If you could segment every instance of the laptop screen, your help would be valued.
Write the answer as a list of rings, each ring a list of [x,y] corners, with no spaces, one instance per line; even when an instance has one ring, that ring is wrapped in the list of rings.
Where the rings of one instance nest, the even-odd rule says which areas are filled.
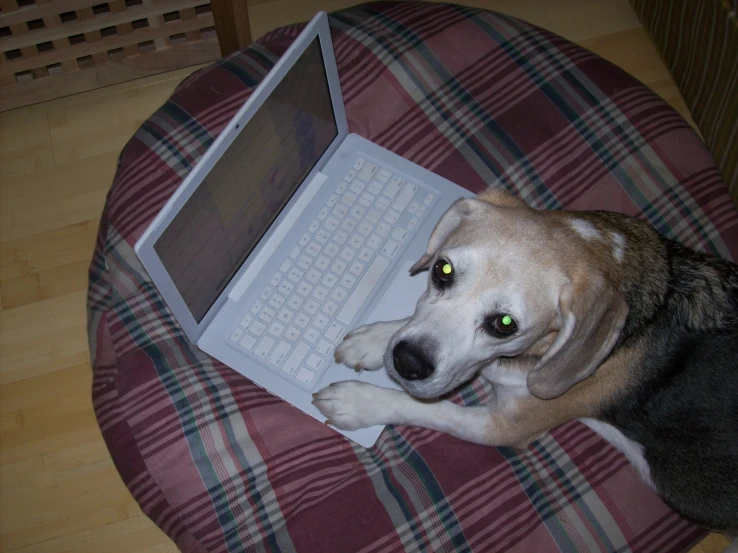
[[[254,114],[154,244],[154,248],[196,321],[200,322],[273,222],[338,134],[319,39],[315,38],[262,105]]]

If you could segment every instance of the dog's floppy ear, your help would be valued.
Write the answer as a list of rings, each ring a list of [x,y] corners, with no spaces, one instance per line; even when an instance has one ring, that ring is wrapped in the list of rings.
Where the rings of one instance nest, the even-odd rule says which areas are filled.
[[[426,252],[409,270],[411,276],[429,268],[430,262],[445,242],[451,233],[457,229],[464,219],[479,210],[485,208],[484,204],[480,201],[472,198],[463,198],[456,201],[446,212],[441,218],[434,229],[430,237]]]
[[[562,287],[559,299],[559,313],[563,323],[557,337],[543,356],[527,375],[527,387],[532,394],[542,399],[550,399],[560,396],[575,384],[589,377],[599,366],[609,354],[617,340],[627,317],[629,309],[621,294],[603,278],[586,277],[587,284],[576,290],[570,281]]]

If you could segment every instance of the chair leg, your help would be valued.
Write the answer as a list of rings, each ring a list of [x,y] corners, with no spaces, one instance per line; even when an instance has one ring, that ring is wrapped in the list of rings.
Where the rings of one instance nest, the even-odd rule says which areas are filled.
[[[247,4],[247,0],[210,0],[221,53],[223,57],[252,43],[250,24]]]

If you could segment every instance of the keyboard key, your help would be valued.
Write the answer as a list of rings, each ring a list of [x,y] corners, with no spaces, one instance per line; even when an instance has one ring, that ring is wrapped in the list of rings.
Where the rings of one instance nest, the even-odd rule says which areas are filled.
[[[385,214],[384,218],[384,222],[385,221],[391,225],[394,225],[400,217],[400,213],[394,210],[395,209],[391,209]]]
[[[294,324],[301,329],[305,329],[310,321],[310,317],[302,312],[298,312],[294,320]]]
[[[301,269],[306,271],[310,266],[311,265],[313,260],[309,257],[303,254],[297,262],[297,266]]]
[[[432,193],[428,193],[424,199],[423,201],[423,205],[427,207],[428,206],[430,205],[434,198],[434,196]]]
[[[272,278],[270,282],[270,285],[274,287],[278,286],[281,281],[283,277],[283,273],[277,272]]]
[[[409,235],[409,232],[405,229],[399,228],[401,227],[396,227],[393,231],[391,235],[392,238],[397,241],[402,242],[406,240]]]
[[[284,336],[285,339],[293,343],[297,341],[301,334],[301,331],[297,328],[293,326],[290,326],[285,333]]]
[[[310,351],[311,348],[303,342],[300,342],[291,353],[283,365],[282,370],[290,375],[294,375],[297,369]]]
[[[356,261],[350,266],[349,271],[350,273],[356,276],[360,276],[366,267],[363,263]]]
[[[313,325],[317,328],[321,330],[325,329],[329,322],[329,318],[323,313],[319,313],[313,321]]]
[[[348,216],[341,224],[341,228],[347,232],[350,233],[355,229],[358,223],[359,222],[354,219]]]
[[[285,280],[279,285],[278,290],[281,294],[285,296],[289,296],[294,290],[295,286],[291,283]]]
[[[369,182],[374,175],[377,171],[377,166],[370,162],[365,162],[361,170],[358,174],[358,178],[365,182]]]
[[[373,229],[373,224],[367,221],[362,221],[359,225],[357,229],[357,232],[364,236],[369,236]]]
[[[281,336],[285,329],[285,326],[275,321],[269,326],[268,333],[273,337],[277,338]]]
[[[301,282],[298,286],[297,291],[297,293],[306,298],[309,296],[313,289],[313,287],[309,284],[305,282]]]
[[[348,186],[347,182],[341,182],[337,187],[335,191],[335,193],[340,195],[344,193]]]
[[[357,259],[365,263],[369,262],[373,256],[373,252],[370,248],[366,247],[364,247],[359,253],[359,254]]]
[[[238,343],[240,347],[244,348],[245,350],[250,351],[257,342],[256,338],[248,334],[244,334],[244,335]]]
[[[344,273],[347,267],[346,263],[340,260],[336,260],[331,267],[331,271],[340,276]]]
[[[321,210],[318,215],[318,219],[322,221],[324,221],[327,217],[330,212],[329,208],[325,206],[321,209]]]
[[[277,310],[281,309],[285,302],[285,298],[279,294],[275,293],[270,299],[268,303],[269,306]]]
[[[377,181],[372,181],[369,185],[367,189],[368,192],[375,196],[379,195],[383,189],[383,185]]]
[[[326,246],[324,253],[325,253],[331,257],[335,257],[339,252],[340,251],[340,247],[334,243],[331,243]]]
[[[352,235],[348,242],[349,246],[354,249],[358,249],[357,250],[361,247],[364,242],[364,238],[362,236],[356,235]]]
[[[352,168],[345,176],[343,181],[350,182],[354,179],[357,174],[357,170],[353,169]]]
[[[388,223],[383,221],[377,226],[376,231],[379,235],[386,238],[389,234],[392,228],[391,224]]]
[[[365,273],[349,297],[346,301],[336,317],[339,322],[345,325],[349,325],[359,311],[390,264],[390,263],[385,257],[377,256]]]
[[[366,208],[363,207],[359,205],[354,205],[349,212],[349,214],[353,217],[357,219],[362,219],[366,213],[367,212]]]
[[[322,355],[327,356],[331,354],[334,348],[332,344],[331,344],[325,340],[320,340],[318,344],[315,347],[315,351]]]
[[[332,216],[325,221],[324,225],[326,229],[331,232],[335,231],[338,226],[340,222],[339,220]]]
[[[348,262],[352,261],[356,254],[356,251],[348,247],[344,247],[346,248],[343,248],[339,256],[342,259],[347,262]]]
[[[314,379],[316,375],[311,371],[305,367],[301,367],[297,373],[295,378],[299,381],[308,386]]]
[[[271,354],[268,359],[270,363],[276,366],[280,366],[293,347],[288,342],[283,340],[282,339],[277,346]]]
[[[322,275],[322,273],[321,273],[314,268],[311,268],[307,273],[305,277],[307,281],[308,281],[313,284],[317,284],[320,279]]]
[[[415,195],[418,190],[418,186],[408,183],[407,183],[395,200],[392,208],[402,213],[406,208]]]
[[[301,252],[301,248],[297,246],[295,246],[290,253],[289,256],[292,260],[297,259]],[[284,273],[287,270],[283,270]]]
[[[330,238],[330,234],[327,230],[321,229],[315,236],[315,240],[321,244],[326,244]]]
[[[387,183],[392,175],[390,172],[385,169],[381,169],[376,175],[376,179],[380,182],[383,183]]]
[[[265,323],[270,323],[276,315],[276,311],[273,310],[265,306],[261,311],[258,316],[259,320]]]
[[[334,217],[340,220],[344,218],[348,213],[349,209],[347,206],[340,204],[333,209],[332,213]]]
[[[261,339],[261,340],[254,350],[254,352],[259,358],[265,359],[268,355],[272,348],[276,344],[275,340],[267,336]]]
[[[361,170],[365,162],[365,158],[357,158],[353,165],[353,169],[357,171]]]
[[[335,205],[338,201],[339,197],[337,194],[333,194],[328,200],[325,205],[331,208],[335,206]]]
[[[319,308],[320,304],[313,299],[308,299],[304,305],[303,310],[309,315],[315,315]]]
[[[308,228],[308,232],[312,233],[316,232],[320,226],[320,221],[316,219],[311,224]]]
[[[253,320],[253,316],[249,314],[246,314],[243,318],[239,324],[241,327],[246,328],[251,324]]]
[[[406,225],[409,230],[413,230],[417,225],[419,221],[417,218],[413,218],[408,221],[407,225]]]
[[[318,255],[321,251],[322,247],[317,243],[314,241],[309,244],[305,250],[306,253],[314,257]]]
[[[391,204],[390,200],[384,197],[379,197],[374,204],[375,205],[373,206],[382,211],[386,211],[386,210],[390,205]]]
[[[400,248],[400,244],[390,239],[385,244],[380,252],[389,257],[394,257]]]
[[[383,242],[383,238],[375,234],[368,239],[367,246],[375,250],[379,249],[381,246]]]
[[[422,217],[426,210],[426,208],[425,206],[421,206],[416,213],[417,218],[418,217]]]
[[[260,299],[264,301],[268,300],[268,299],[271,295],[273,291],[273,288],[269,287],[268,287],[264,289],[260,295]]]
[[[339,229],[332,237],[333,241],[334,241],[340,245],[342,245],[347,241],[349,237],[349,233],[342,229]]]
[[[356,284],[357,280],[357,278],[347,273],[341,278],[340,285],[350,290]]]
[[[314,267],[320,271],[323,271],[327,270],[330,264],[330,260],[326,257],[322,255],[315,261],[315,263]]]
[[[405,181],[401,178],[396,176],[391,179],[391,180],[384,188],[383,195],[391,199],[394,199],[400,191]]]
[[[407,212],[412,215],[414,215],[417,211],[420,206],[421,205],[417,202],[413,201],[409,205],[407,209]]]
[[[250,333],[256,336],[262,336],[266,330],[266,325],[258,321],[256,321],[250,326],[249,331]]]
[[[365,183],[358,180],[357,180],[353,182],[349,188],[351,192],[352,192],[358,196],[362,193],[366,186],[366,184]]]
[[[304,339],[311,344],[313,344],[317,341],[321,334],[318,330],[311,326],[305,333]]]
[[[340,303],[348,296],[348,290],[338,285],[332,293],[330,297],[334,300]]]
[[[258,301],[250,308],[250,313],[254,315],[258,315],[260,313],[264,306],[263,302],[259,301]]]
[[[230,340],[235,343],[236,343],[240,340],[244,333],[243,329],[239,328],[236,328],[233,332],[230,337]]]
[[[333,317],[338,310],[339,306],[339,305],[334,302],[330,300],[326,302],[321,311],[331,317]]]
[[[313,297],[319,301],[320,302],[322,302],[327,298],[328,294],[328,290],[321,286],[317,286],[319,287],[316,287],[313,293]]]
[[[280,271],[283,273],[287,273],[291,267],[292,265],[291,261],[287,260],[286,259],[280,267]],[[295,257],[299,256],[299,251]]]
[[[298,242],[300,246],[305,247],[309,242],[311,237],[309,233],[305,233]]]
[[[327,339],[337,343],[343,335],[346,329],[345,327],[337,323],[333,322],[329,326],[325,333],[325,336]]]
[[[294,268],[290,270],[290,271],[287,275],[288,280],[292,281],[293,283],[297,283],[301,280],[305,273],[297,268]]]
[[[368,213],[366,217],[366,220],[372,223],[376,224],[380,219],[382,215],[381,212],[376,209],[371,209]]]
[[[346,192],[341,198],[341,203],[346,206],[350,207],[355,203],[358,198],[358,196],[352,193],[348,192]]]
[[[334,287],[338,280],[338,277],[332,273],[327,273],[323,279],[321,283],[328,288],[331,289]]]
[[[372,204],[376,198],[376,196],[372,194],[364,192],[360,197],[358,201],[359,205],[365,208],[369,208]]]
[[[304,299],[297,295],[293,294],[290,298],[287,303],[287,307],[296,311],[300,309],[304,302]]]
[[[277,317],[278,320],[285,324],[290,324],[294,317],[295,313],[289,309],[286,308],[282,309]]]
[[[309,367],[317,371],[322,367],[324,363],[324,359],[315,354],[311,354],[308,358],[305,364]]]

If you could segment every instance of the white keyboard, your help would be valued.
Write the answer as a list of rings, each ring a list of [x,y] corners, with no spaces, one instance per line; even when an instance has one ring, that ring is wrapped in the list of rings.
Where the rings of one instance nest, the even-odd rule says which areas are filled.
[[[266,361],[274,370],[300,387],[309,391],[315,387],[321,374],[332,362],[334,349],[344,336],[378,282],[411,237],[435,198],[434,194],[421,186],[410,183],[369,161],[359,157],[303,235],[260,294],[226,338],[235,347]]]

